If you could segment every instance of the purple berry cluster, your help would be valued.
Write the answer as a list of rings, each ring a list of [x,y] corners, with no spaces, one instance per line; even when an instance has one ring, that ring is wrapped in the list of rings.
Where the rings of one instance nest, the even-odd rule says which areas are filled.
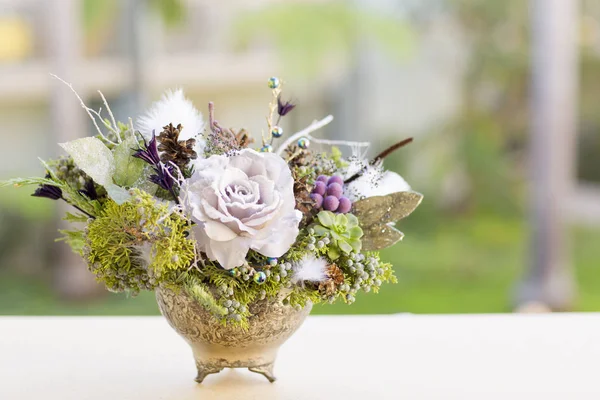
[[[348,213],[352,207],[352,202],[347,197],[343,196],[343,179],[339,176],[335,175],[330,177],[323,175],[319,175],[310,196],[315,203],[315,208],[338,213]]]

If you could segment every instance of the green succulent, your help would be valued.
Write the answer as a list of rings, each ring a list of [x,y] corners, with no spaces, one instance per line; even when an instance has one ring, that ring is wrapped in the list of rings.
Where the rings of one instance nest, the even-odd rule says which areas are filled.
[[[316,237],[329,237],[330,242],[327,248],[327,254],[330,259],[335,260],[340,257],[341,253],[348,255],[353,252],[359,253],[361,249],[362,245],[360,238],[363,236],[363,232],[359,225],[359,222],[356,216],[352,214],[338,214],[328,211],[322,211],[317,215],[318,223],[312,226]]]

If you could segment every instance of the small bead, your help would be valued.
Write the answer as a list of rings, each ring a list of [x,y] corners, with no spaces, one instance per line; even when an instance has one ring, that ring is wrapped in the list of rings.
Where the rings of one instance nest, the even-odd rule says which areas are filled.
[[[265,144],[260,150],[261,152],[265,152],[269,153],[273,152],[273,147],[269,144]]]
[[[327,182],[327,185],[330,185],[334,183],[339,183],[337,184],[343,185],[344,182],[341,176],[335,175],[329,178]]]
[[[310,242],[307,246],[307,249],[310,251],[314,251],[315,249],[315,245],[311,243]]]
[[[271,131],[271,135],[276,138],[278,138],[282,136],[284,132],[282,128],[278,126],[274,126]]]
[[[274,257],[270,257],[268,258],[267,259],[267,263],[272,266],[273,266],[277,265],[278,261],[278,259]]]
[[[287,276],[288,275],[286,270],[284,269],[283,268],[280,272],[280,276],[283,278]]]
[[[326,196],[323,202],[323,208],[328,211],[336,211],[339,205],[339,201],[336,197],[332,196]]]
[[[314,207],[318,209],[319,209],[322,207],[323,203],[324,200],[322,195],[317,193],[311,193],[310,196],[314,203]]]
[[[320,181],[317,181],[312,191],[314,193],[316,193],[322,196],[325,195],[325,194],[327,190],[327,186],[324,182]]]
[[[232,301],[230,300],[226,300],[225,302],[224,300],[223,306],[227,308],[231,307],[232,303]]]
[[[255,283],[259,284],[263,284],[266,280],[267,279],[266,275],[263,271],[259,271],[254,275],[254,279]]]
[[[337,211],[340,213],[345,213],[343,214],[350,212],[350,211],[352,207],[352,202],[346,197],[342,196],[339,200],[340,203]]]
[[[317,244],[317,248],[320,249],[324,247],[325,245],[323,241],[318,241]]]
[[[270,77],[268,81],[268,87],[271,89],[277,89],[280,85],[280,80],[276,77]]]
[[[308,138],[304,137],[302,138],[300,138],[297,143],[300,148],[303,149],[307,149],[310,145],[310,141]]]
[[[339,199],[341,198],[343,193],[343,189],[341,185],[339,183],[335,182],[330,184],[327,187],[327,195],[333,196]]]

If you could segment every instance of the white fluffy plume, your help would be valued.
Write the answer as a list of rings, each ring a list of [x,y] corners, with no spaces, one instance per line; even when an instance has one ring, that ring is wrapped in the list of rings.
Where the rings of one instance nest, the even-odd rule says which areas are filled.
[[[312,255],[307,255],[293,265],[293,274],[290,280],[294,283],[307,282],[305,281],[314,282],[321,282],[327,279],[327,267],[328,265],[326,260],[322,258],[316,258]]]
[[[154,131],[157,136],[164,129],[162,128],[170,123],[174,125],[181,124],[183,127],[178,140],[186,140],[192,138],[196,138],[196,146],[195,150],[200,157],[203,153],[205,140],[197,136],[202,133],[204,126],[202,115],[185,96],[181,88],[173,91],[170,90],[165,93],[160,100],[152,104],[146,113],[137,120],[137,128],[147,141],[150,139]]]

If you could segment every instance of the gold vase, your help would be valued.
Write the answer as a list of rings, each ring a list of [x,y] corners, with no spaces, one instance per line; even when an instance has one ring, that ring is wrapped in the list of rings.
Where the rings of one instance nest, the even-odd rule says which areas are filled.
[[[282,304],[281,299],[266,299],[250,304],[249,309],[252,315],[249,319],[249,329],[245,330],[231,324],[223,325],[183,290],[177,292],[164,288],[157,288],[156,296],[160,311],[176,332],[186,340],[192,349],[198,373],[196,380],[200,384],[207,375],[220,372],[223,368],[247,368],[251,371],[264,375],[270,382],[276,381],[273,372],[275,359],[280,346],[299,328],[310,312],[313,304],[308,304],[303,309],[297,310],[290,306]]]

